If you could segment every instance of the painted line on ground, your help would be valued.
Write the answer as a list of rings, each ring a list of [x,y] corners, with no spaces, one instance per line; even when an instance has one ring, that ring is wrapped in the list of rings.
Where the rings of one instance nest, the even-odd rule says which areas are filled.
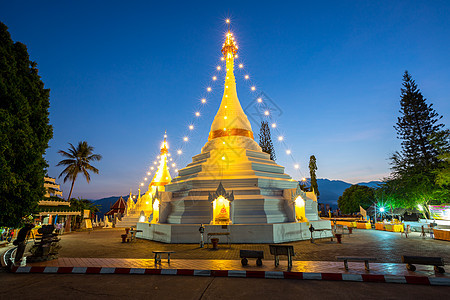
[[[20,274],[32,273],[55,274],[137,274],[160,275],[200,276],[217,277],[261,278],[274,279],[318,280],[333,281],[345,281],[368,282],[391,283],[450,286],[450,277],[445,277],[407,276],[384,275],[378,274],[358,274],[336,273],[326,273],[278,271],[240,270],[204,270],[182,269],[156,269],[134,268],[96,267],[63,267],[28,266],[24,267],[15,267],[12,272]]]

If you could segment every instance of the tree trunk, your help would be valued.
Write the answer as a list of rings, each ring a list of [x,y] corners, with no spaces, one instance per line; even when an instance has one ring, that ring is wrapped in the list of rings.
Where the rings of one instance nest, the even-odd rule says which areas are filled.
[[[72,182],[71,188],[69,193],[68,200],[70,203],[70,200],[72,193],[74,185],[75,180],[75,178]]]

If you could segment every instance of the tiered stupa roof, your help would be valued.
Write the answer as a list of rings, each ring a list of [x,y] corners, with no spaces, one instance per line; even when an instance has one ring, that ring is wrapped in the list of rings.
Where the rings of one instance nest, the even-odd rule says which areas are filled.
[[[165,133],[163,142],[161,145],[159,167],[158,165],[157,171],[149,185],[149,189],[150,191],[152,187],[162,187],[171,182],[172,178],[168,169],[167,162],[169,153],[168,151],[169,147],[166,139],[167,135]]]

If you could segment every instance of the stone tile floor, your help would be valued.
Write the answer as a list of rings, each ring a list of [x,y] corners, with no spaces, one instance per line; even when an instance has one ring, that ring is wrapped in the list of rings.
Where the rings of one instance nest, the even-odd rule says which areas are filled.
[[[121,243],[120,235],[124,233],[124,229],[101,229],[88,232],[76,232],[61,236],[61,244],[60,257],[69,258],[123,258],[148,259],[153,258],[152,250],[168,250],[177,252],[171,255],[172,259],[213,260],[238,260],[240,249],[263,250],[266,260],[272,260],[268,244],[232,244],[230,250],[226,244],[220,244],[217,251],[206,248],[199,248],[199,244],[168,244],[140,239],[132,243]],[[335,239],[331,242],[329,238],[316,240],[313,245],[309,240],[287,243],[293,245],[296,253],[294,260],[299,261],[334,261],[336,256],[366,256],[375,257],[379,263],[401,263],[401,255],[436,256],[443,257],[446,262],[450,263],[450,242],[432,239],[428,236],[424,239],[417,233],[412,233],[407,239],[399,233],[360,229],[353,231],[352,235],[343,237],[342,244],[337,244]]]

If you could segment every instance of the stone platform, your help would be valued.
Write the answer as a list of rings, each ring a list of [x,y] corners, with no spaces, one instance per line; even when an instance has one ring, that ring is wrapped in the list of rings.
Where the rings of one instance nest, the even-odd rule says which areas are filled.
[[[330,220],[317,220],[317,221],[305,222],[278,223],[268,224],[242,224],[220,225],[205,225],[204,239],[206,243],[207,233],[230,232],[229,237],[232,243],[280,243],[304,240],[310,239],[311,235],[308,227],[312,224],[315,229],[328,229],[324,231],[315,231],[313,235],[316,238],[332,237]],[[145,222],[137,222],[137,229],[144,231],[137,233],[137,237],[139,238],[168,243],[199,243],[200,239],[200,235],[199,230],[200,224],[152,224]],[[226,243],[226,237],[219,237],[219,239],[223,239],[222,243]]]

